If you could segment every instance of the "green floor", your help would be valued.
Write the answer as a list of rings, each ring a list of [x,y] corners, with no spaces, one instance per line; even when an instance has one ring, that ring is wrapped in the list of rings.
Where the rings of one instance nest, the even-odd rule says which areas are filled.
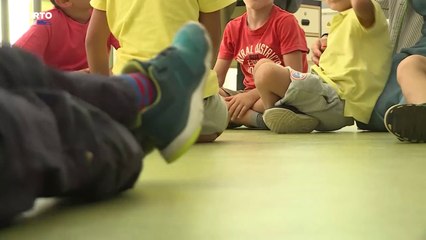
[[[389,134],[358,132],[353,128],[346,128],[338,132],[288,135],[278,135],[267,131],[245,130],[227,130],[216,143],[195,145],[179,162],[168,165],[155,152],[145,159],[145,168],[135,188],[116,198],[101,203],[83,204],[58,203],[52,200],[42,200],[34,212],[20,222],[7,229],[0,230],[0,240],[28,239],[55,240],[73,239],[131,240],[136,239],[163,240],[214,240],[233,239],[241,240],[333,240],[416,240],[426,239],[426,144],[402,144]]]

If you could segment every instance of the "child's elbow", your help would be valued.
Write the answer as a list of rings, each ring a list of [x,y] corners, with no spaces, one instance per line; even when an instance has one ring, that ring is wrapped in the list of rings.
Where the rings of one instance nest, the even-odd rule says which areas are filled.
[[[95,34],[87,34],[85,41],[85,45],[86,49],[92,49],[94,45],[95,47],[98,41],[94,35]]]

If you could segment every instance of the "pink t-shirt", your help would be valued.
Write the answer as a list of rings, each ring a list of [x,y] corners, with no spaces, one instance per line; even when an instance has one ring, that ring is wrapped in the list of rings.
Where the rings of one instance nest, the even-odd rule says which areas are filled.
[[[50,10],[51,18],[47,19],[45,13],[43,18],[39,18],[30,28],[14,45],[14,46],[22,48],[38,56],[49,66],[65,71],[74,71],[88,68],[85,46],[85,41],[88,23],[80,23],[72,19],[63,13],[60,9],[55,8]],[[118,41],[111,35],[108,41],[108,51],[112,45],[116,50],[119,46]]]
[[[228,60],[235,59],[241,66],[242,71],[245,77],[243,82],[247,90],[255,88],[253,76],[253,70],[256,63],[263,58],[268,58],[280,65],[286,66],[282,56],[295,51],[303,51],[303,70],[305,73],[308,69],[306,54],[308,50],[304,32],[293,15],[283,10],[275,5],[272,10],[268,21],[259,29],[253,31],[248,28],[247,23],[247,15],[245,14],[229,22],[225,28],[218,58]]]

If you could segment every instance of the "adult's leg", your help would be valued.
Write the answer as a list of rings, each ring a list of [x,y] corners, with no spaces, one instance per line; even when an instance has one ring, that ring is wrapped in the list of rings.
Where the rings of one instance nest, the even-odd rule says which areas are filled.
[[[203,115],[203,99],[202,95],[205,82],[210,71],[211,47],[209,36],[203,27],[198,23],[194,22],[187,24],[178,31],[170,47],[164,50],[151,60],[144,62],[134,60],[129,62],[122,71],[126,74],[134,73],[140,74],[149,79],[154,86],[157,94],[152,104],[138,111],[135,118],[134,111],[134,103],[129,103],[127,107],[120,103],[118,108],[110,107],[115,105],[112,101],[116,101],[116,96],[126,102],[133,97],[126,94],[131,88],[141,96],[146,94],[141,90],[141,84],[134,81],[126,76],[118,76],[107,81],[98,76],[96,81],[86,81],[76,77],[62,86],[63,81],[55,79],[55,86],[60,86],[80,98],[100,108],[119,121],[132,129],[136,137],[143,145],[158,148],[164,159],[169,162],[176,160],[187,151],[197,139],[201,130]],[[125,114],[121,113],[121,106],[126,110]],[[116,94],[111,96],[105,93]],[[94,87],[88,87],[90,83]]]
[[[154,58],[145,62],[141,62],[134,60],[128,63],[124,70],[127,75],[109,78],[100,76],[64,74],[44,67],[38,71],[43,73],[43,82],[47,87],[65,90],[77,97],[99,108],[121,123],[132,129],[136,137],[146,147],[148,141],[154,147],[158,148],[163,157],[169,162],[176,160],[196,141],[201,129],[201,124],[203,116],[203,104],[202,91],[210,68],[211,46],[207,31],[198,23],[192,22],[184,26],[176,35],[171,46],[163,51]],[[140,83],[128,78],[129,73],[140,74],[149,79],[156,90],[156,97],[152,103],[141,109],[138,105],[138,97],[147,95],[140,89]],[[15,71],[22,71],[30,62],[21,63],[16,61],[21,64],[14,68]],[[25,58],[26,54],[21,51],[17,59]],[[20,86],[26,84],[30,87],[25,80]],[[7,71],[12,72],[8,67],[4,67]]]
[[[66,73],[55,70],[43,64],[37,57],[18,48],[10,48],[0,48],[0,87],[11,90],[24,88],[33,89],[62,89],[84,100],[108,113],[112,117],[119,122],[127,125],[133,121],[136,117],[138,112],[136,96],[135,92],[129,84],[117,77],[109,77],[97,75],[77,73]]]
[[[134,124],[138,116],[139,109],[136,92],[128,82],[124,81],[122,77],[118,76],[114,76],[108,77],[101,75],[78,73],[66,73],[53,70],[50,70],[50,83],[53,88],[64,90],[77,97],[97,107],[108,114],[114,119],[125,126],[130,127]]]
[[[0,223],[4,224],[20,213],[31,208],[35,199],[39,197],[63,196],[99,199],[112,196],[133,186],[141,170],[144,155],[139,145],[129,131],[98,109],[62,91],[46,89],[33,90],[29,89],[22,89],[10,91],[0,88],[0,136],[1,142],[0,151]]]
[[[108,114],[61,89],[46,77],[52,77],[49,73],[40,77],[47,82],[28,83],[27,78],[31,73],[23,75],[9,75],[15,71],[25,71],[28,63],[21,63],[16,66],[3,67],[0,63],[0,81],[7,89],[0,88],[0,140],[4,143],[0,148],[0,222],[4,222],[32,206],[34,199],[41,196],[74,196],[94,198],[102,198],[111,196],[132,186],[140,171],[143,154],[138,144],[126,128],[111,119]],[[147,62],[132,61],[126,68],[126,72],[141,72],[149,75],[162,95],[153,105],[142,112],[144,123],[134,131],[137,138],[149,141],[160,150],[166,160],[173,161],[185,152],[195,141],[201,127],[203,104],[202,91],[209,67],[209,55],[210,47],[205,32],[199,24],[191,23],[177,34],[172,47],[161,53],[158,57]],[[44,68],[32,70],[45,74]]]
[[[48,69],[37,57],[18,48],[4,47],[0,47],[0,87],[7,89],[28,88],[41,88],[49,86],[49,73]]]

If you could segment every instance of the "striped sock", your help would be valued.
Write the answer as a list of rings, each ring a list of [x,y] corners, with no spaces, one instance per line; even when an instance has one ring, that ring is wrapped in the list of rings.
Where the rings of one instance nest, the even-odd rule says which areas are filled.
[[[135,91],[137,95],[139,109],[141,110],[146,107],[150,105],[156,100],[157,96],[157,90],[154,84],[149,77],[141,73],[130,73],[132,74],[127,74],[119,76],[119,77],[127,82],[132,86]]]

